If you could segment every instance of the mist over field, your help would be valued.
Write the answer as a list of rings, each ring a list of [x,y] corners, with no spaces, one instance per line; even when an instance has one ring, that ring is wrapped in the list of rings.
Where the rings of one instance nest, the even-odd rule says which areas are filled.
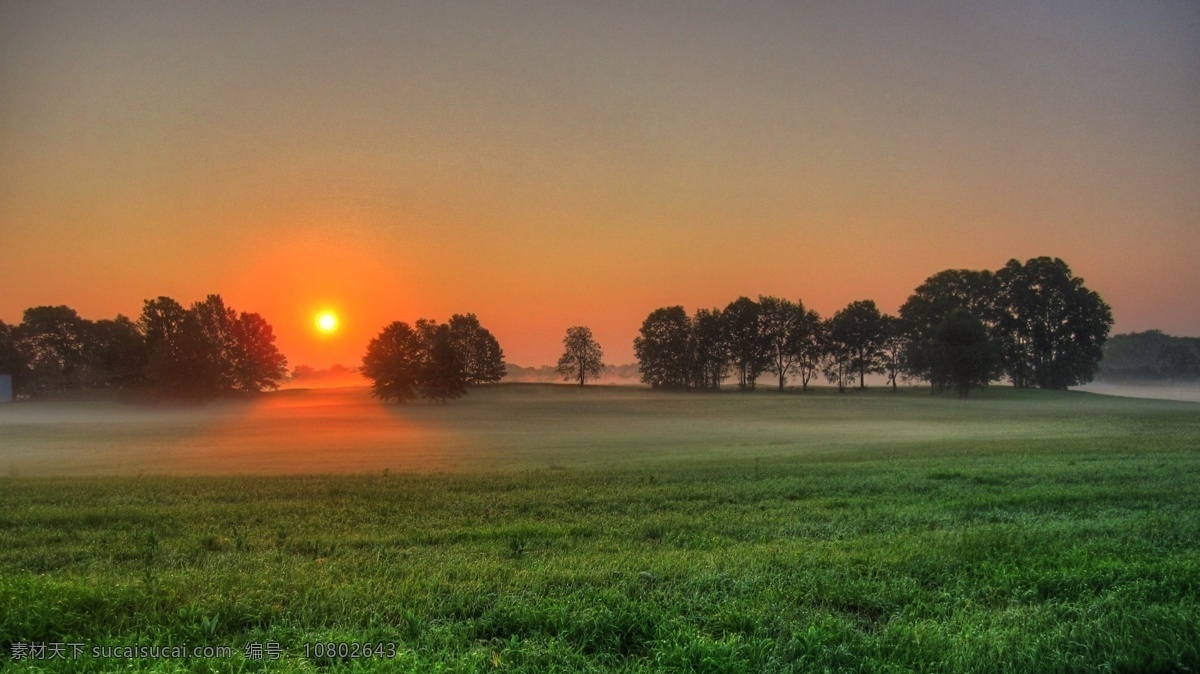
[[[957,443],[971,451],[997,440],[1079,438],[1112,429],[1105,410],[1193,410],[1187,403],[1138,402],[1084,393],[1059,394],[993,389],[968,404],[915,387],[894,393],[881,387],[843,396],[825,387],[804,394],[766,390],[750,396],[728,392],[696,396],[634,388],[520,384],[479,388],[455,404],[382,405],[364,387],[291,390],[200,405],[147,405],[112,402],[24,402],[0,407],[0,473],[11,476],[176,474],[195,475],[480,471],[575,468],[667,461],[811,454],[851,445],[879,451],[932,442]]]
[[[1072,390],[1112,396],[1166,400],[1200,402],[1200,385],[1194,383],[1190,384],[1117,384],[1098,382],[1093,382],[1082,386],[1072,388]]]

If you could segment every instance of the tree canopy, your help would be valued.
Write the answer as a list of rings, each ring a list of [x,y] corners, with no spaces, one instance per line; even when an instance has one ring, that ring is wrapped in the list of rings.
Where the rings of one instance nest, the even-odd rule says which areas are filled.
[[[593,337],[591,330],[585,326],[575,326],[567,329],[563,342],[564,351],[558,362],[556,370],[565,380],[577,380],[580,386],[584,386],[587,379],[599,377],[603,371],[603,350]]]
[[[447,324],[421,318],[413,324],[397,321],[385,326],[377,337],[372,339],[363,358],[361,373],[372,382],[372,395],[385,401],[408,402],[421,399],[445,402],[466,395],[469,386],[496,382],[505,375],[502,350],[492,334],[481,325],[474,314],[454,314]]]

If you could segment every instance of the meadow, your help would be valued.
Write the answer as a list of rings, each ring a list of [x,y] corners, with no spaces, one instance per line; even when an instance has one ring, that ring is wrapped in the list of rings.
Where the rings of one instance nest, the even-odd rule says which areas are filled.
[[[1071,672],[1200,671],[1200,404],[994,387],[965,401],[917,390],[853,392],[675,394],[635,388],[505,385],[479,390],[450,405],[383,406],[358,389],[290,391],[196,408],[90,403],[23,403],[0,408],[0,659],[7,671],[278,671]],[[93,646],[230,646],[220,658],[93,658]],[[15,643],[84,643],[78,658],[10,660]],[[247,643],[279,644],[279,659],[247,658]]]

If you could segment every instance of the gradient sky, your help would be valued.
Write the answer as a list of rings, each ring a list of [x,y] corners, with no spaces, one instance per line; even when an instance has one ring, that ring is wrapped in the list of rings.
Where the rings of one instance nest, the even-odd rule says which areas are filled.
[[[529,366],[556,361],[567,326],[590,325],[611,362],[632,362],[632,340],[645,314],[658,306],[721,306],[742,294],[796,297],[827,315],[855,299],[874,299],[890,313],[928,275],[945,268],[998,268],[1011,257],[1058,256],[1114,307],[1117,332],[1154,328],[1200,336],[1200,3],[1172,2],[841,3],[207,2],[0,2],[0,320],[17,323],[26,306],[65,303],[91,319],[139,313],[143,299],[166,294],[187,304],[215,291],[236,309],[260,312],[272,323],[291,364],[357,364],[368,340],[387,322],[473,311],[497,336],[511,361]],[[323,340],[312,329],[316,310],[338,310],[344,330]]]

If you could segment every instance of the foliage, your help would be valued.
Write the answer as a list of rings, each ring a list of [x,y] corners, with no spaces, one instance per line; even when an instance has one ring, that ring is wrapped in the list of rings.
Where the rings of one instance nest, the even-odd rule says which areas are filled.
[[[959,397],[966,398],[972,389],[981,389],[987,386],[995,375],[999,361],[997,351],[985,325],[975,314],[962,308],[949,314],[934,332],[931,351],[930,378],[935,388],[940,390],[949,388],[955,390]]]
[[[1200,353],[1189,344],[1181,343],[1165,345],[1160,352],[1158,359],[1160,375],[1169,381],[1194,381],[1200,377]]]
[[[1081,278],[1074,277],[1066,263],[1057,258],[1039,257],[1022,264],[1012,259],[996,275],[996,327],[1000,340],[1003,364],[1014,386],[1064,390],[1068,387],[1091,382],[1103,354],[1103,348],[1113,321],[1111,310],[1098,294],[1086,288]]]
[[[502,352],[490,333],[479,325],[473,314],[455,315],[449,324],[440,324],[433,320],[421,318],[412,325],[397,321],[388,325],[369,344],[363,359],[362,374],[372,382],[372,395],[386,401],[406,402],[422,399],[444,402],[464,396],[469,385],[498,381],[495,359],[502,357]]]
[[[906,322],[900,317],[884,315],[882,338],[880,345],[881,365],[882,369],[894,391],[898,390],[898,379],[903,372],[904,354],[911,338],[908,331]]]
[[[691,374],[689,378],[692,387],[703,389],[719,389],[728,372],[730,357],[730,343],[725,328],[725,317],[719,308],[697,309],[690,323],[692,352],[690,360]]]
[[[760,319],[762,309],[758,303],[746,297],[740,297],[727,306],[722,313],[730,352],[731,363],[738,377],[738,388],[744,391],[753,390],[758,377],[767,367],[770,361],[770,346]]]
[[[933,341],[935,332],[948,315],[958,310],[966,310],[986,322],[994,322],[996,286],[994,273],[986,270],[951,269],[939,272],[926,279],[900,307],[899,316],[904,322],[907,338],[902,357],[904,371],[913,378],[929,381],[934,362]]]
[[[88,366],[89,324],[68,306],[40,306],[25,309],[22,323],[15,328],[14,335],[25,369],[24,375],[18,382],[18,392],[36,395],[47,395],[85,386],[87,382]]]
[[[690,320],[681,305],[654,310],[644,321],[634,342],[634,348],[643,382],[657,389],[688,389],[692,383],[690,375],[693,371],[692,361],[693,345]]]
[[[1200,338],[1170,336],[1156,329],[1142,332],[1116,335],[1107,340],[1096,377],[1099,380],[1114,382],[1131,381],[1188,381],[1198,377],[1192,366],[1192,360],[1187,354],[1188,349],[1200,356]]]
[[[593,337],[591,330],[585,326],[575,326],[567,329],[563,342],[564,352],[558,361],[556,371],[566,380],[577,380],[580,386],[584,386],[587,379],[599,377],[604,369],[602,349]]]
[[[14,392],[22,392],[22,386],[25,380],[27,369],[27,363],[24,354],[19,347],[15,328],[0,320],[0,374],[7,374],[13,376]]]
[[[287,378],[287,360],[275,346],[275,338],[271,325],[257,313],[243,313],[230,325],[233,342],[230,365],[234,389],[243,392],[255,392],[270,388],[276,388]]]
[[[506,374],[503,351],[493,334],[482,326],[474,313],[451,315],[448,324],[449,332],[454,350],[461,361],[467,384],[472,386],[499,382]]]
[[[139,325],[146,341],[148,379],[163,394],[183,398],[206,399],[237,392],[250,393],[276,388],[287,378],[287,362],[276,346],[272,326],[257,313],[239,313],[226,305],[220,296],[213,294],[184,311],[182,305],[167,296],[145,301]]]
[[[769,361],[765,369],[778,377],[778,388],[783,391],[789,373],[809,362],[808,355],[814,344],[820,320],[816,312],[806,309],[802,301],[795,302],[770,296],[760,296],[758,304],[760,308],[760,329],[767,346]],[[801,373],[803,384],[807,387],[807,378]]]
[[[825,320],[823,325],[824,343],[824,351],[821,362],[821,369],[828,382],[837,386],[839,393],[844,393],[853,381],[855,372],[853,366],[853,349],[844,330],[835,331],[834,316]]]
[[[372,395],[384,401],[408,402],[417,399],[421,393],[422,374],[425,358],[425,343],[420,334],[406,323],[397,321],[386,326],[378,336],[372,339],[363,358],[361,371],[364,376],[372,381]]]
[[[451,399],[456,399],[465,395],[468,379],[459,350],[448,325],[438,325],[432,331],[426,344],[427,350],[420,372],[419,391],[422,397],[444,403]]]
[[[880,373],[884,371],[883,348],[887,328],[883,317],[872,300],[852,302],[831,317],[828,327],[831,349],[832,372],[836,371],[837,376],[830,380],[838,383],[840,389],[845,389],[847,371],[859,374],[859,389],[865,389],[865,374],[870,373]]]

